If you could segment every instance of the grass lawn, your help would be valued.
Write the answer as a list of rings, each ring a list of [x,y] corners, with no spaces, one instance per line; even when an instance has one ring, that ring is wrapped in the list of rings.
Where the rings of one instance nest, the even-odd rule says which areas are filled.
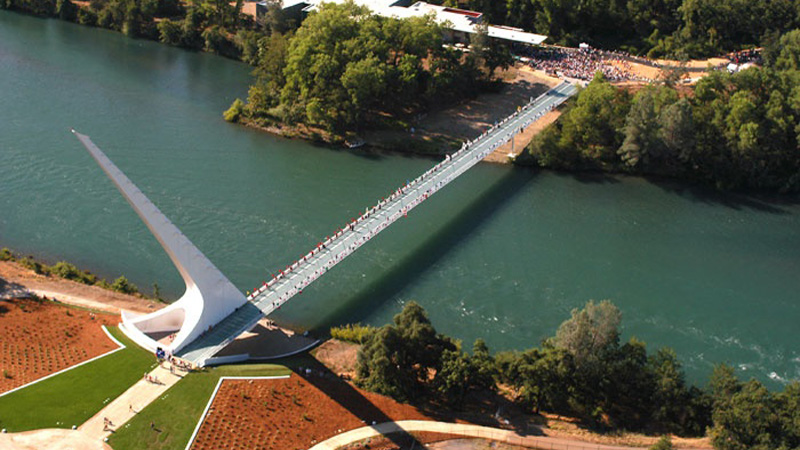
[[[143,373],[150,371],[156,364],[154,356],[139,347],[131,341],[117,328],[108,328],[114,337],[125,344],[127,348],[0,398],[0,428],[6,428],[10,432],[16,432],[44,428],[69,428],[73,425],[80,425],[94,415],[108,403],[120,395],[141,378]]]
[[[164,450],[168,449],[181,450],[185,448],[220,377],[225,376],[272,376],[287,375],[292,372],[284,366],[269,364],[243,364],[208,368],[202,371],[187,374],[184,379],[171,388],[161,397],[149,405],[111,436],[108,443],[116,450]],[[155,429],[150,428],[152,422]]]

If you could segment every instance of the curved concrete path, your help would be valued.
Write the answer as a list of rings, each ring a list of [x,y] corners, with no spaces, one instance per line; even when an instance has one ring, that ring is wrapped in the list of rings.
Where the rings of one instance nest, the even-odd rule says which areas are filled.
[[[523,436],[513,431],[476,425],[414,420],[404,420],[406,421],[387,422],[371,426],[367,426],[337,435],[310,448],[310,450],[336,450],[346,445],[366,439],[399,432],[433,432],[505,442],[512,445],[551,450],[627,450],[644,449],[645,447],[612,446],[545,436]],[[685,449],[689,450],[700,450],[698,449]]]

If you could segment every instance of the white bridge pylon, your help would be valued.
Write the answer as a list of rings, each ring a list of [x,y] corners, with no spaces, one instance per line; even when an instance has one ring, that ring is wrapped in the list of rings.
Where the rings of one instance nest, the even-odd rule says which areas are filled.
[[[160,310],[146,315],[136,315],[122,311],[122,329],[127,336],[143,347],[153,351],[159,347],[177,354],[186,344],[195,340],[205,331],[225,318],[247,301],[245,297],[214,265],[110,160],[88,137],[72,130],[76,136],[126,199],[164,249],[178,270],[186,286],[186,291],[179,300]],[[159,336],[165,333],[178,333],[170,344],[162,344],[150,336]]]

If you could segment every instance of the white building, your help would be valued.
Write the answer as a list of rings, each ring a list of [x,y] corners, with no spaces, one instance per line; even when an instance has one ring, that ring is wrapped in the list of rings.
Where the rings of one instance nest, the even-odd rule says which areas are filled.
[[[418,16],[433,15],[439,23],[444,25],[453,32],[452,38],[457,41],[468,41],[468,35],[478,33],[478,25],[483,24],[483,14],[479,12],[431,4],[420,1],[413,3],[409,0],[352,0],[358,5],[367,7],[375,14],[386,17],[391,17],[399,19]],[[503,26],[488,25],[487,30],[489,37],[516,43],[531,45],[539,45],[546,40],[547,36],[526,32],[521,29]],[[322,3],[343,3],[347,0],[283,0],[282,4],[283,10],[299,10],[306,14],[317,10]],[[261,10],[266,10],[267,2],[260,2]]]

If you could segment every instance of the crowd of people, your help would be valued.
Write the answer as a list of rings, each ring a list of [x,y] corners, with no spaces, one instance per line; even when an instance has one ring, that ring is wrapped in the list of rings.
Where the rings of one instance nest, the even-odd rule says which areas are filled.
[[[761,49],[755,48],[739,51],[733,52],[728,55],[730,62],[737,65],[749,63],[762,64],[762,58]]]
[[[502,137],[476,154],[472,151],[482,140],[525,112],[540,98],[532,99],[509,117],[495,123],[478,138],[473,141],[465,141],[459,150],[452,154],[447,154],[443,160],[412,181],[408,181],[359,217],[352,219],[332,236],[329,236],[311,251],[273,275],[271,279],[247,294],[247,299],[253,301],[263,294],[268,295],[274,293],[277,297],[270,304],[275,310],[292,297],[302,292],[304,288],[377,234],[444,186],[471,166],[470,164],[457,165],[458,160],[470,157],[473,152],[475,161],[482,159],[497,148],[507,142],[518,132],[550,110],[554,108],[555,104],[527,118],[510,130],[504,130]],[[291,282],[287,290],[275,285],[284,279]],[[416,190],[417,194],[408,201],[406,194]],[[327,257],[322,264],[312,265],[321,257]],[[446,172],[449,166],[453,166],[453,170]]]
[[[525,61],[533,68],[561,78],[565,77],[589,81],[594,77],[596,72],[601,72],[609,81],[630,81],[634,80],[645,81],[634,73],[625,53],[602,51],[590,47],[586,47],[577,49],[548,47],[550,48],[528,48],[523,55]]]

